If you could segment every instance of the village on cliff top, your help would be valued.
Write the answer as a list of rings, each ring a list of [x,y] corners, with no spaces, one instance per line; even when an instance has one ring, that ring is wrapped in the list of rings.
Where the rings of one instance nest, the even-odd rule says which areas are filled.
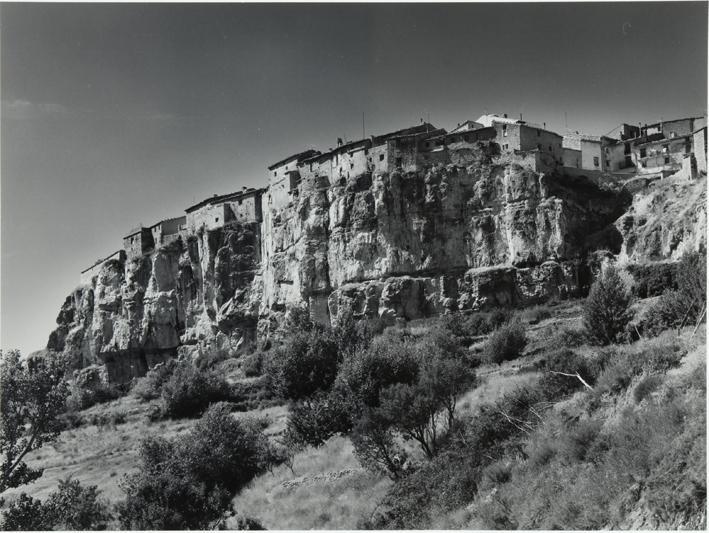
[[[494,114],[485,114],[475,121],[466,120],[450,131],[425,123],[385,134],[348,142],[338,139],[337,147],[324,153],[313,149],[294,154],[268,166],[268,186],[261,188],[243,188],[239,191],[207,198],[185,209],[185,215],[164,220],[148,227],[139,226],[123,238],[123,248],[98,261],[80,273],[81,284],[90,284],[105,262],[139,257],[201,229],[212,230],[232,222],[261,223],[267,210],[275,215],[298,198],[300,186],[306,182],[325,188],[364,174],[374,175],[393,171],[414,172],[448,164],[466,165],[471,147],[486,148],[500,163],[517,164],[538,173],[560,172],[569,176],[585,176],[599,183],[641,179],[645,183],[675,175],[690,180],[707,174],[707,117],[689,117],[636,126],[623,123],[611,132],[620,137],[583,135],[576,131],[561,135],[537,124]]]

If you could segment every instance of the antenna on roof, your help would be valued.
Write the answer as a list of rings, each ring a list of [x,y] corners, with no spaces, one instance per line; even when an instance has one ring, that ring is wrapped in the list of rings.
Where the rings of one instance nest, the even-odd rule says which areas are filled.
[[[565,125],[565,129],[567,129],[568,131],[568,128],[567,113],[568,112],[564,111]]]
[[[362,112],[362,137],[364,140],[365,136],[365,114],[366,113]]]

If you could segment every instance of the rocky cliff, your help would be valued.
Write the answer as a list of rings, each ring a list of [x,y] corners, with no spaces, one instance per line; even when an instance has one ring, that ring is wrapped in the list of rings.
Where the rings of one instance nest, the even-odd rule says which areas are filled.
[[[263,222],[243,225],[235,223],[210,231],[202,228],[140,258],[106,262],[91,283],[77,288],[65,301],[47,347],[72,354],[78,366],[105,362],[110,381],[123,382],[142,374],[157,361],[180,352],[195,354],[216,350],[238,353],[272,334],[289,308],[307,305],[314,319],[327,323],[346,310],[358,316],[379,316],[390,323],[440,314],[449,310],[475,310],[497,305],[525,305],[583,293],[591,280],[585,257],[600,248],[635,259],[674,257],[680,250],[697,246],[704,240],[706,217],[701,208],[704,197],[697,191],[692,204],[677,205],[682,226],[667,221],[661,214],[671,194],[656,192],[653,200],[634,199],[626,190],[599,187],[582,178],[572,178],[559,173],[540,173],[480,149],[456,164],[407,173],[364,174],[332,183],[321,178],[302,181],[289,204],[272,210],[264,196]],[[649,210],[659,216],[652,229],[640,217]],[[704,191],[705,182],[685,185],[689,190]]]

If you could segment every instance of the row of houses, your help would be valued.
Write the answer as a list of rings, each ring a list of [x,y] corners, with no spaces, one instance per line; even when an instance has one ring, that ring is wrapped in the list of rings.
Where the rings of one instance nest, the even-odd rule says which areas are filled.
[[[619,128],[618,137],[586,135],[571,131],[562,136],[542,125],[495,114],[484,114],[476,120],[467,120],[448,131],[426,122],[384,134],[347,142],[338,139],[336,148],[324,152],[309,149],[284,158],[268,166],[268,186],[264,188],[243,188],[237,192],[209,197],[185,209],[185,215],[160,221],[152,226],[136,228],[123,238],[123,259],[142,256],[185,235],[194,234],[201,229],[212,230],[234,221],[243,223],[262,222],[265,208],[276,213],[297,198],[301,183],[309,182],[323,188],[346,184],[349,179],[364,174],[388,173],[397,170],[409,172],[440,164],[465,164],[470,163],[469,154],[481,147],[494,148],[490,151],[500,157],[526,165],[539,172],[555,171],[562,168],[588,172],[666,176],[681,170],[691,177],[707,173],[707,131],[706,117],[691,117],[641,126],[622,124]],[[82,272],[82,282],[94,275],[105,261],[116,257],[117,252]]]

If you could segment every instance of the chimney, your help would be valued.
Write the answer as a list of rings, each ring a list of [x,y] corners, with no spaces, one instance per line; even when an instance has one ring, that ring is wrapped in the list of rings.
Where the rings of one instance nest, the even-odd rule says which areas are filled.
[[[337,146],[339,147],[343,145],[343,141],[342,138],[338,137],[337,142]]]
[[[543,122],[543,128],[546,129],[546,124],[547,123]]]
[[[504,113],[503,116],[504,118],[508,118],[508,117],[507,113]]]

